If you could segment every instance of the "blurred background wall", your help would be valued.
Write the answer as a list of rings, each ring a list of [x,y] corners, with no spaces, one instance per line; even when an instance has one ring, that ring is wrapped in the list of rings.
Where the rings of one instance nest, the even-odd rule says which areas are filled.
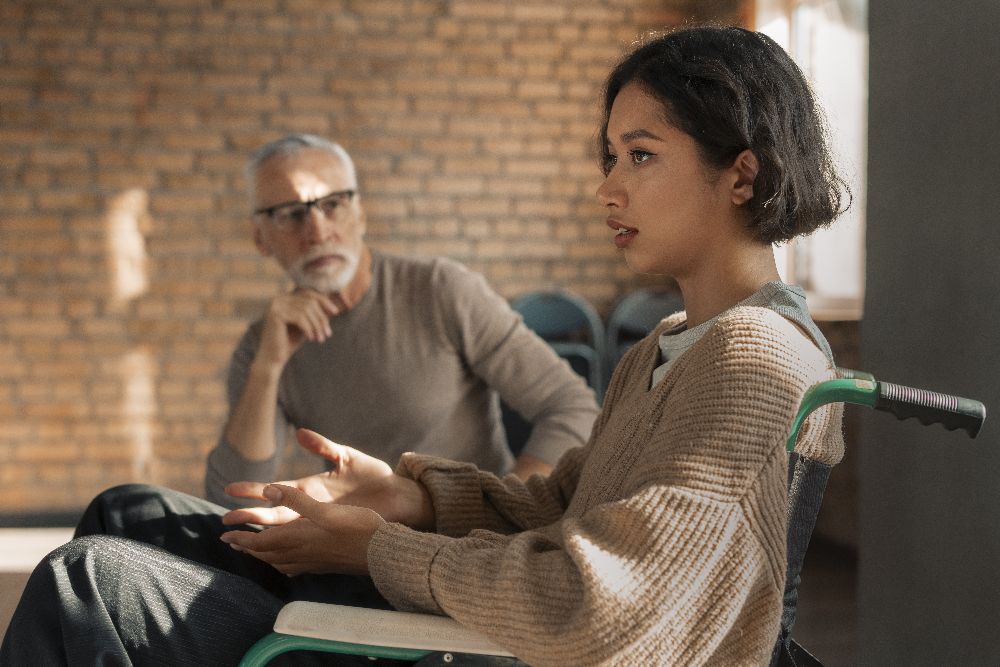
[[[482,272],[505,297],[552,284],[582,293],[602,310],[637,281],[614,251],[593,194],[600,180],[593,148],[602,80],[622,50],[642,33],[694,20],[747,21],[753,4],[745,0],[553,0],[545,2],[482,2],[478,0],[4,0],[0,5],[0,517],[79,510],[96,491],[115,483],[142,480],[200,493],[204,456],[217,437],[224,414],[223,372],[238,335],[285,284],[275,265],[258,257],[251,243],[240,167],[251,148],[288,132],[305,130],[337,139],[353,154],[359,169],[372,246],[388,251],[451,256]]]

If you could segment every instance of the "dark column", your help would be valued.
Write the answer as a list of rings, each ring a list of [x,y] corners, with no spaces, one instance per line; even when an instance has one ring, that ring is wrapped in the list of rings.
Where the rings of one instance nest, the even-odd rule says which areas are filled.
[[[860,456],[861,479],[859,629],[861,663],[867,665],[1000,665],[1000,1],[870,0],[869,199],[867,209],[867,289],[862,336],[862,366],[884,379],[981,399],[993,413],[978,439],[878,413],[865,415]]]

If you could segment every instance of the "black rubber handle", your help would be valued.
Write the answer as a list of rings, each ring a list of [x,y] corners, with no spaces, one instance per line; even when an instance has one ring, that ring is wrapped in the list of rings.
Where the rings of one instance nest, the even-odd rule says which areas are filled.
[[[986,418],[986,410],[984,405],[978,401],[895,384],[887,382],[878,382],[878,397],[875,409],[892,413],[900,420],[915,418],[925,425],[939,423],[949,430],[964,429],[972,439],[978,434]]]

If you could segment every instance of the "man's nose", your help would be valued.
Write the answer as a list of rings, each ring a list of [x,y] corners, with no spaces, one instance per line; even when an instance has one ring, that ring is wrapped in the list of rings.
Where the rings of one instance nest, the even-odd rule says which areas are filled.
[[[336,239],[339,233],[336,223],[328,218],[316,205],[309,206],[309,214],[303,226],[302,233],[306,240],[312,243],[321,243],[331,239]]]

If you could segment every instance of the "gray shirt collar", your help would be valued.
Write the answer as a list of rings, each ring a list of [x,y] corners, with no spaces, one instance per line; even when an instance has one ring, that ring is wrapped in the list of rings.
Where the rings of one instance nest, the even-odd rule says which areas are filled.
[[[757,292],[732,307],[748,306],[761,307],[773,310],[801,327],[809,336],[832,362],[832,352],[825,338],[810,317],[804,291],[796,285],[789,285],[779,281],[765,283]],[[651,386],[655,386],[666,374],[679,357],[698,342],[722,314],[691,329],[687,328],[684,321],[660,334],[659,341],[661,363],[653,372]]]

